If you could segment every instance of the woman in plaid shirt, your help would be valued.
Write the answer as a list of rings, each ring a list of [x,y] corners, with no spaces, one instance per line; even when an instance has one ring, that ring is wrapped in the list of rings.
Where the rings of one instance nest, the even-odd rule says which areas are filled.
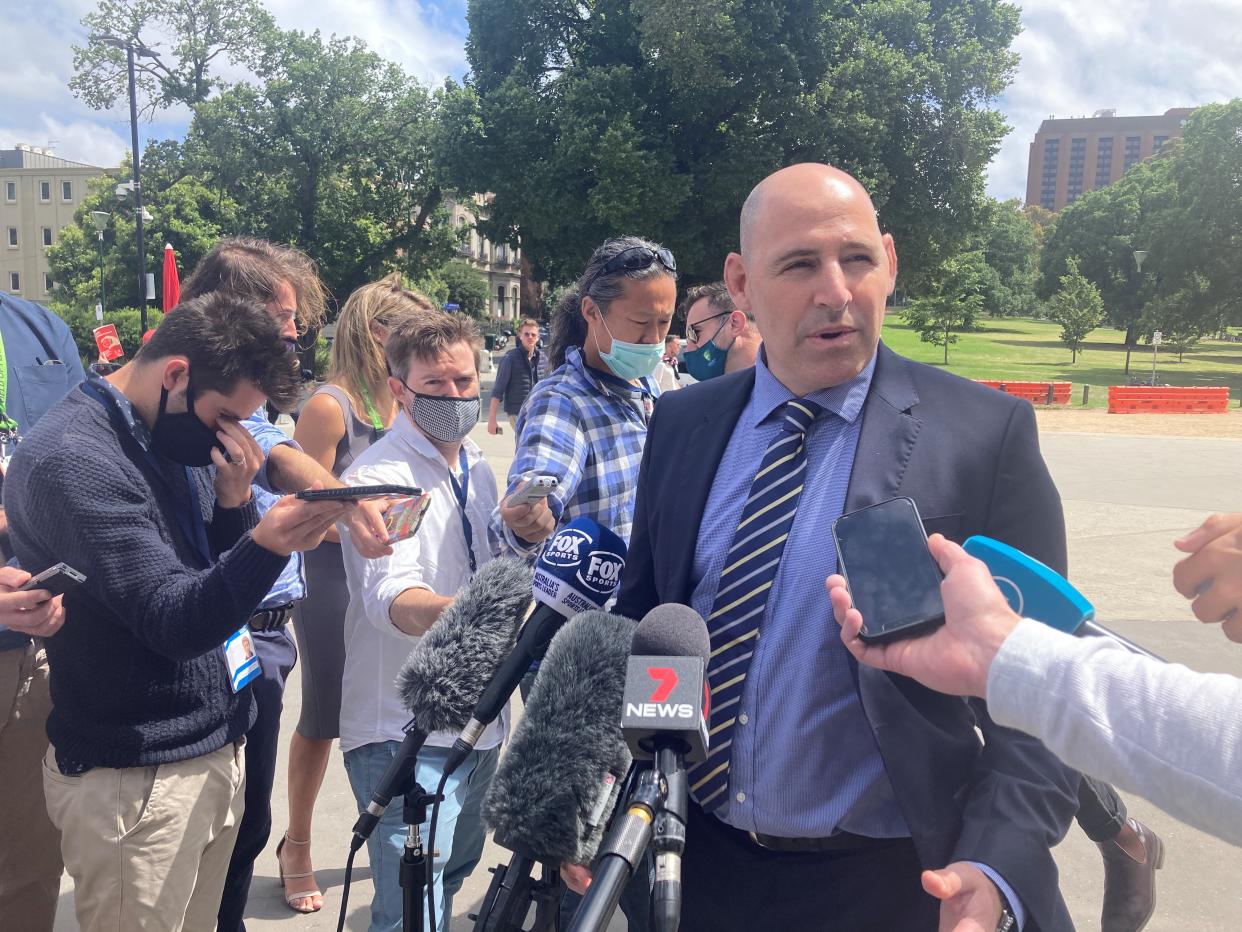
[[[525,476],[542,475],[556,477],[559,486],[548,498],[533,505],[506,507],[502,501],[493,517],[493,528],[515,553],[533,556],[558,525],[584,515],[613,530],[628,543],[633,517],[637,475],[651,410],[660,391],[652,375],[660,361],[676,303],[676,263],[670,251],[645,239],[629,236],[609,240],[595,250],[575,287],[566,292],[555,312],[551,351],[553,372],[533,389],[517,419],[517,454],[509,473],[506,495],[511,494]]]

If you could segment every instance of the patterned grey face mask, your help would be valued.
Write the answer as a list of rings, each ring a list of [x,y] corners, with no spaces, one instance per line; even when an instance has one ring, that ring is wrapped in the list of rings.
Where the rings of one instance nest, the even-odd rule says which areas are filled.
[[[469,398],[415,394],[409,410],[414,423],[428,436],[443,443],[453,443],[462,440],[480,420],[481,410],[481,396]]]

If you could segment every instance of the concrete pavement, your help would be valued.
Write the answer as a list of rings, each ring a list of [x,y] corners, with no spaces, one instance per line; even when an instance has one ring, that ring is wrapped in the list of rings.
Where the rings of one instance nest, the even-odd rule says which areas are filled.
[[[1066,504],[1072,579],[1096,605],[1099,621],[1168,658],[1198,669],[1242,675],[1242,646],[1229,646],[1217,629],[1199,625],[1170,584],[1171,568],[1179,556],[1169,542],[1214,511],[1242,511],[1242,440],[1125,437],[1097,434],[1045,433],[1043,450]],[[1166,840],[1167,860],[1159,876],[1159,906],[1148,932],[1232,932],[1242,926],[1242,892],[1234,880],[1242,853],[1170,818],[1146,802],[1127,797],[1131,813],[1151,825]],[[284,778],[278,776],[274,806],[275,837],[257,864],[246,926],[254,932],[314,932],[335,929],[347,842],[355,811],[339,754],[335,752],[319,801],[313,839],[318,878],[326,893],[324,911],[309,917],[295,916],[283,905],[273,849],[285,822]],[[1103,865],[1094,845],[1075,826],[1056,851],[1064,894],[1079,930],[1098,930]],[[484,868],[507,860],[507,853],[489,844],[481,864],[455,902],[453,932],[472,929],[465,914],[476,909],[490,879]],[[372,889],[362,852],[350,896],[348,930],[365,930]],[[490,437],[481,424],[474,432],[502,486],[513,452],[513,436]],[[285,729],[290,732],[300,711],[299,674],[295,669],[286,694]],[[65,877],[57,932],[74,931],[71,885]],[[625,928],[618,918],[611,930]]]

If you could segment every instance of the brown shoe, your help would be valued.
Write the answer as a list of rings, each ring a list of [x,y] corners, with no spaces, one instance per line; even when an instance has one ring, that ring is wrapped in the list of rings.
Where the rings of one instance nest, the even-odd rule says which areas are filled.
[[[1160,838],[1142,823],[1134,819],[1128,819],[1126,824],[1114,839],[1099,844],[1104,859],[1105,875],[1101,928],[1102,932],[1140,932],[1154,914],[1156,901],[1155,888],[1155,871],[1163,867],[1164,845]]]

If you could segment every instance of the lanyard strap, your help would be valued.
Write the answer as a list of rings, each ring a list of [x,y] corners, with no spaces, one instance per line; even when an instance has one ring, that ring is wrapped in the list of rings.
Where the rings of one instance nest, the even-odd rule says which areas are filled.
[[[181,531],[187,541],[199,554],[209,567],[213,561],[207,530],[202,514],[200,498],[194,476],[189,466],[183,466],[190,499],[190,509],[177,507],[179,496],[161,471],[161,465],[149,449],[143,448],[143,452],[152,472],[169,497],[168,505],[175,515]],[[103,406],[118,429],[126,429],[115,410],[114,403],[97,386],[83,381],[80,388]]]
[[[359,381],[359,387],[360,393],[363,399],[367,415],[372,424],[376,441],[385,434],[385,428],[377,410],[370,392],[365,382]]]
[[[469,567],[472,575],[477,571],[477,565],[473,547],[473,532],[466,508],[469,486],[469,473],[465,448],[459,450],[459,460],[462,477],[460,483],[450,470],[450,479],[458,506],[467,548]]]
[[[7,361],[2,331],[0,334],[0,431],[7,433],[14,433],[18,427],[17,423],[7,415],[7,382],[8,378]]]

